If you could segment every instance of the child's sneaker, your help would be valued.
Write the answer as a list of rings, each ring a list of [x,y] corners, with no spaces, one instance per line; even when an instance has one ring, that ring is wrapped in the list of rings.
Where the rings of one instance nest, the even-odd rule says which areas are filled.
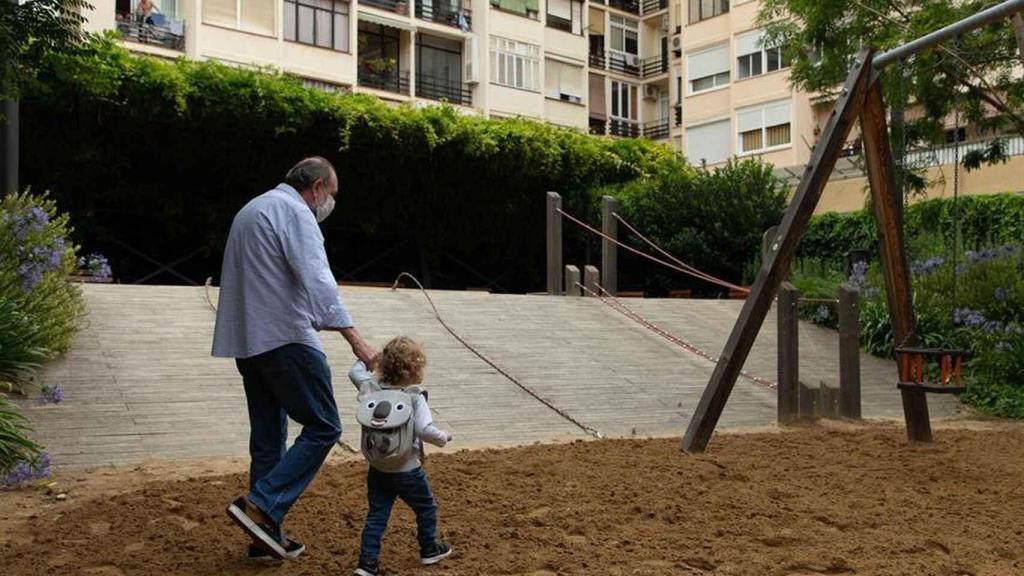
[[[431,546],[426,548],[421,548],[420,558],[422,564],[429,565],[437,563],[448,556],[452,553],[452,549],[450,545],[442,543],[436,543]]]
[[[394,576],[392,573],[387,571],[380,567],[378,563],[368,564],[361,561],[352,576]]]
[[[286,559],[293,559],[299,556],[305,551],[305,547],[302,543],[288,539],[284,545]],[[248,550],[248,557],[250,560],[263,561],[268,561],[279,560],[273,556],[254,544],[250,544]]]

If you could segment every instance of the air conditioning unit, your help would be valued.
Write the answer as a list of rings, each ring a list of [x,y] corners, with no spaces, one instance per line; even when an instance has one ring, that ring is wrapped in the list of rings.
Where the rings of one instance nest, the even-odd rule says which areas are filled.
[[[681,56],[682,49],[681,44],[681,35],[676,33],[671,39],[671,45],[672,49],[676,56]]]
[[[661,91],[657,86],[653,85],[643,85],[643,95],[644,99],[652,100],[656,100],[660,98]]]
[[[478,40],[477,36],[471,36],[465,39],[463,55],[464,67],[463,82],[470,84],[479,83],[480,79],[478,48]]]
[[[634,67],[639,67],[640,63],[640,58],[638,55],[630,54],[626,54],[625,59],[627,66]]]

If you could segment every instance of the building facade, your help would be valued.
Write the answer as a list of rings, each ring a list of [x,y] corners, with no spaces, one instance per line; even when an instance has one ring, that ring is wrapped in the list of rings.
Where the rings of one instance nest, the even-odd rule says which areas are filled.
[[[731,158],[757,156],[774,165],[777,173],[795,184],[830,113],[831,101],[792,89],[788,82],[789,65],[779,48],[766,45],[757,22],[758,0],[154,0],[157,11],[140,16],[137,0],[93,0],[86,26],[91,31],[118,29],[129,49],[161,57],[217,60],[232,65],[275,68],[301,77],[308,86],[322,90],[368,92],[390,102],[410,102],[419,107],[445,101],[465,113],[496,117],[524,117],[608,137],[642,137],[670,145],[696,164],[715,167]],[[961,176],[962,194],[1024,191],[1024,139],[1008,139],[1009,163]],[[853,210],[863,206],[866,181],[854,158],[860,149],[854,133],[818,210]],[[934,182],[931,196],[951,195],[952,145],[979,146],[992,136],[950,126],[949,146],[912,151]]]

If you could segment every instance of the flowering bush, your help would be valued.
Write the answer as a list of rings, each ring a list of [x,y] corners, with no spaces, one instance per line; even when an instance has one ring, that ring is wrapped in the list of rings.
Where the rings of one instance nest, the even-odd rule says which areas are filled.
[[[112,275],[112,270],[106,257],[100,254],[94,253],[86,257],[79,257],[78,262],[78,266],[81,271],[89,275],[97,278],[103,280],[109,279]]]
[[[9,195],[0,199],[0,484],[12,484],[48,473],[48,460],[39,456],[40,447],[30,440],[28,424],[3,393],[24,388],[42,364],[67,350],[85,308],[79,289],[66,280],[77,267],[76,247],[67,239],[71,231],[66,215],[58,215],[55,204],[47,198],[24,193]],[[60,385],[42,389],[41,402],[60,403],[65,393]]]
[[[51,465],[49,453],[42,452],[34,460],[21,460],[10,469],[10,471],[0,477],[0,486],[5,487],[11,487],[19,485],[29,481],[43,479],[49,477],[51,470]]]

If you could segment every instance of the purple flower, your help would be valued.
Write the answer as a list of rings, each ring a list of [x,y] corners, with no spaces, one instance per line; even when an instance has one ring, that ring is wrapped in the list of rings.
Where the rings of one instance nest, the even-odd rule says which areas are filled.
[[[41,479],[48,477],[51,472],[51,463],[49,454],[44,452],[39,455],[35,462],[20,461],[4,476],[0,476],[0,486],[11,487],[19,485],[29,481]]]
[[[999,323],[995,321],[988,321],[984,322],[983,329],[986,333],[992,334],[999,329]]]
[[[911,270],[914,275],[921,276],[930,274],[943,265],[945,262],[943,258],[938,256],[934,256],[924,261],[914,261],[911,265]]]
[[[867,261],[858,261],[853,266],[852,272],[847,282],[854,288],[858,289],[865,283],[865,277],[868,267]]]
[[[814,316],[814,320],[820,323],[828,320],[830,316],[830,312],[829,308],[825,305],[820,305],[817,310]]]
[[[996,343],[994,348],[997,352],[1004,353],[1013,351],[1013,346],[1009,342],[1001,341]]]
[[[57,385],[43,387],[41,391],[41,395],[39,399],[40,403],[47,404],[60,404],[64,398],[64,392],[62,388],[58,383]]]
[[[994,298],[998,301],[1003,302],[1006,298],[1006,292],[1005,288],[1001,287],[997,287],[994,291]]]
[[[106,257],[101,254],[92,253],[84,260],[80,259],[80,266],[87,270],[89,275],[104,279],[110,278],[112,274],[112,270]]]
[[[955,325],[962,325],[972,328],[982,326],[987,321],[981,314],[967,308],[962,308],[954,310],[953,317],[953,321]]]

